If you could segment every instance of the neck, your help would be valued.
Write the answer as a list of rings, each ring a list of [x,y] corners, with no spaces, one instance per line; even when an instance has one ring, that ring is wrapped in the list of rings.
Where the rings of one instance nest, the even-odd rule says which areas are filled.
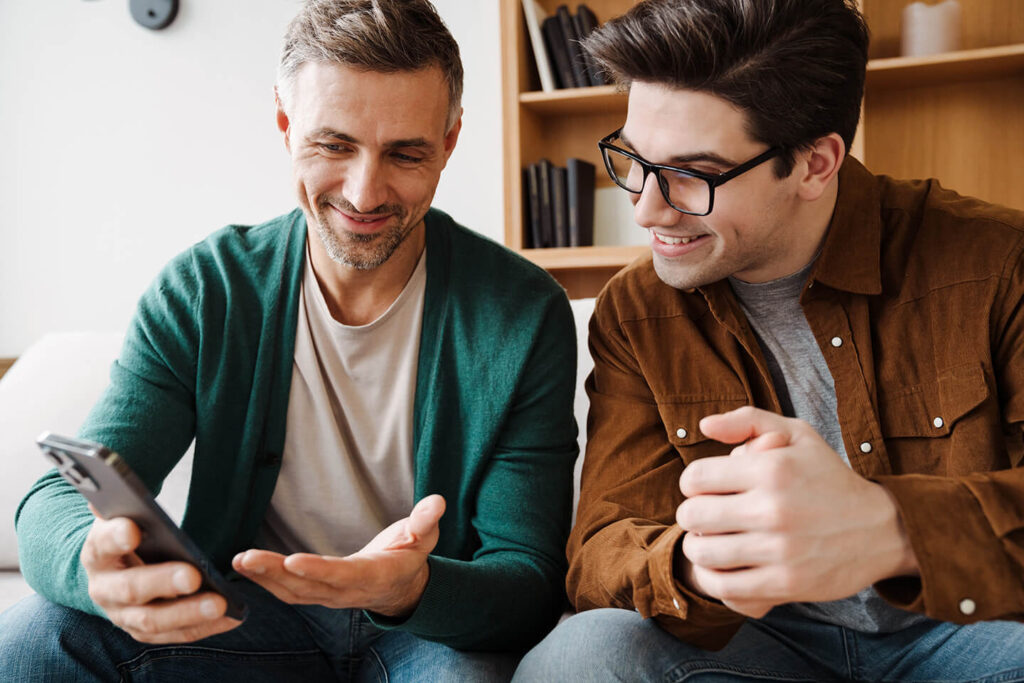
[[[416,267],[425,247],[425,228],[422,221],[399,246],[385,263],[371,270],[361,270],[335,262],[331,259],[314,228],[309,228],[307,234],[311,261],[315,275],[332,317],[344,325],[359,326],[368,324],[382,316],[401,293]]]

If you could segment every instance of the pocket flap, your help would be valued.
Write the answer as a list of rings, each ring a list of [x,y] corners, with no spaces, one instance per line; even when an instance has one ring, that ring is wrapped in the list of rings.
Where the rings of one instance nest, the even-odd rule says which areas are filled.
[[[745,396],[734,398],[719,398],[706,400],[692,399],[688,400],[684,399],[663,401],[659,399],[658,408],[665,426],[668,439],[674,446],[681,447],[691,446],[709,439],[699,430],[699,422],[705,416],[727,412],[749,404],[749,399]]]
[[[967,364],[944,370],[934,381],[879,393],[879,410],[883,432],[888,437],[936,437],[948,435],[957,421],[984,401],[990,393],[981,364]]]

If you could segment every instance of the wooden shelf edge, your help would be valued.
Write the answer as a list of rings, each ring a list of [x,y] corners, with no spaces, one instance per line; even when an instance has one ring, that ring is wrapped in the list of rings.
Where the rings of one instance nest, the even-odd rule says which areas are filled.
[[[519,93],[519,103],[524,109],[541,114],[583,114],[598,111],[626,111],[626,93],[611,85],[580,88],[569,88],[548,92],[532,91]]]
[[[520,254],[534,263],[548,270],[570,269],[575,270],[601,268],[620,268],[649,252],[649,246],[604,246],[563,248],[525,249],[519,250]]]
[[[981,80],[1016,73],[1024,73],[1024,43],[1010,45],[952,52],[918,57],[899,57],[869,60],[867,68],[866,83],[867,88],[909,87],[961,80]]]

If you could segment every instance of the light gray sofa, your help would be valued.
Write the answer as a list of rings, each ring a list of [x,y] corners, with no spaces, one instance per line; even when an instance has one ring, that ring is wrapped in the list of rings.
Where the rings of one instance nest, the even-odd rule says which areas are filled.
[[[50,467],[35,445],[35,438],[44,431],[73,435],[107,384],[110,365],[119,353],[122,333],[54,333],[44,337],[30,347],[0,380],[0,612],[32,591],[18,571],[17,550],[13,521],[17,505],[34,481]],[[580,453],[584,452],[586,418],[588,403],[582,383],[593,366],[587,346],[587,326],[593,307],[593,298],[572,301],[577,333],[578,359],[575,412],[580,431]],[[170,474],[158,499],[173,518],[178,520],[183,512],[191,465],[191,451]],[[577,461],[574,495],[578,495],[581,458]]]

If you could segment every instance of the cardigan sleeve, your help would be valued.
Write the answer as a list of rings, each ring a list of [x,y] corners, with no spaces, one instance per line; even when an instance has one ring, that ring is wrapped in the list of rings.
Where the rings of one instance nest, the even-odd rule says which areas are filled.
[[[575,327],[567,298],[551,284],[538,320],[535,313],[521,322],[533,330],[528,356],[519,371],[513,395],[500,401],[506,405],[504,416],[496,415],[481,421],[499,423],[491,450],[482,455],[479,480],[455,493],[461,500],[449,500],[448,521],[453,534],[463,533],[475,546],[470,557],[434,554],[429,558],[430,579],[416,611],[402,623],[371,614],[377,626],[398,629],[460,649],[487,650],[524,650],[539,641],[555,625],[564,608],[565,544],[571,519],[572,473],[578,449],[573,411],[576,359]],[[473,453],[443,453],[449,464],[460,457],[473,460]],[[495,328],[489,336],[498,349],[503,331]],[[475,388],[476,392],[501,392],[492,386]],[[462,513],[468,524],[452,522]],[[463,406],[464,415],[475,408]],[[480,403],[492,403],[490,396]]]
[[[191,262],[187,254],[172,262],[142,297],[130,326],[119,357],[111,369],[110,384],[79,430],[80,437],[101,443],[120,454],[153,492],[159,491],[160,483],[187,449],[194,432],[192,372],[195,326],[190,293],[194,290]],[[102,616],[100,608],[89,598],[87,577],[78,557],[93,520],[83,497],[53,470],[36,482],[21,502],[15,516],[21,569],[30,586],[50,601]]]

